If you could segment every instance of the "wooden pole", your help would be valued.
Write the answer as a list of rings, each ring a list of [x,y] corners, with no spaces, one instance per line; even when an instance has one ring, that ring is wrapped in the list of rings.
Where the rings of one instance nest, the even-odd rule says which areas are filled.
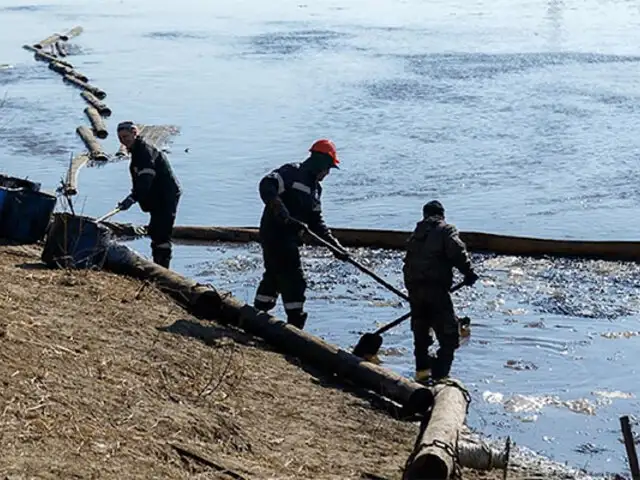
[[[99,88],[86,82],[84,82],[70,75],[64,75],[63,79],[69,83],[73,84],[78,87],[90,92],[100,100],[104,99],[106,96],[105,92]]]
[[[101,146],[94,136],[93,131],[89,128],[85,126],[79,126],[76,130],[77,133],[83,141],[85,145],[89,151],[91,159],[101,161],[106,161],[110,158],[103,151]]]
[[[85,90],[81,92],[81,96],[85,101],[96,109],[102,116],[107,117],[111,116],[112,112],[110,108],[106,104],[102,102],[94,95],[90,92]]]
[[[403,480],[413,480],[429,478],[438,479],[448,479],[456,467],[456,445],[459,432],[464,423],[470,399],[469,395],[462,383],[456,380],[449,379],[434,386],[435,395],[433,408],[426,429],[421,431],[403,476]]]
[[[84,111],[92,125],[94,133],[98,138],[103,139],[108,138],[108,131],[106,126],[97,109],[93,107],[89,106],[84,109]]]
[[[271,345],[289,354],[296,356],[306,363],[320,370],[348,380],[359,386],[375,392],[401,404],[408,414],[426,412],[432,404],[433,395],[430,389],[377,365],[367,362],[308,333],[239,301],[227,293],[219,293],[215,289],[201,285],[174,272],[159,266],[141,257],[124,245],[114,244],[109,250],[105,266],[111,271],[136,278],[153,282],[163,291],[171,295],[183,305],[200,317],[219,321],[242,329],[251,334],[262,338]]]
[[[620,417],[620,422],[623,435],[628,460],[633,480],[640,480],[640,469],[637,454],[636,452],[634,439],[628,415]]]
[[[54,71],[63,75],[69,75],[75,77],[80,80],[84,82],[88,82],[88,78],[83,74],[56,61],[49,62],[49,68]]]

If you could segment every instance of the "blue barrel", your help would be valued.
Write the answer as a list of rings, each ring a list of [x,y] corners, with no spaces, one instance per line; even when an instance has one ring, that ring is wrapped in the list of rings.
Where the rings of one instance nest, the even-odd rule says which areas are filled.
[[[101,268],[105,261],[108,250],[112,242],[111,231],[103,225],[97,223],[92,218],[64,213],[55,213],[47,237],[41,258],[44,263],[53,268],[78,268],[82,269],[93,268]]]
[[[2,211],[2,216],[0,220],[0,236],[18,243],[27,244],[35,243],[43,239],[49,225],[57,200],[55,196],[47,193],[21,188],[17,189],[6,188]]]
[[[4,187],[10,189],[23,189],[30,190],[35,192],[39,192],[41,187],[41,183],[36,183],[29,180],[15,177],[11,177],[6,175],[0,174],[0,187]]]

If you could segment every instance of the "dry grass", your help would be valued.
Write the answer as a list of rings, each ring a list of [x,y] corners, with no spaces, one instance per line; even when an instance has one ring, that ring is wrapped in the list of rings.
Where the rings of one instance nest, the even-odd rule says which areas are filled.
[[[37,249],[0,246],[0,309],[3,313],[0,323],[0,478],[66,478],[297,478],[366,478],[366,472],[385,478],[399,478],[418,428],[417,424],[400,422],[374,408],[366,400],[330,386],[243,333],[194,319],[153,287],[106,273],[51,271],[40,267]],[[209,465],[174,448],[179,444],[210,459]],[[497,473],[478,478],[500,478]]]

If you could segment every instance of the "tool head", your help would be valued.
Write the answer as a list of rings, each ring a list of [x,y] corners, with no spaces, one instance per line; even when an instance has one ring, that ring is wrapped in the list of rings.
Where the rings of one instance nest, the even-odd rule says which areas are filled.
[[[383,340],[382,336],[378,334],[372,333],[365,333],[360,339],[358,343],[355,347],[352,353],[356,356],[360,357],[365,359],[374,357],[378,352],[382,344]]]

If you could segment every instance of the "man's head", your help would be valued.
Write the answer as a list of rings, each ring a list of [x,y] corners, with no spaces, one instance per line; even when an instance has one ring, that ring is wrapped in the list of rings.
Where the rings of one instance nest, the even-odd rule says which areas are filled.
[[[426,218],[436,216],[445,217],[445,210],[443,206],[440,202],[436,200],[432,200],[423,206],[423,217]]]
[[[123,121],[118,124],[117,128],[117,132],[119,140],[122,144],[126,146],[128,150],[130,150],[138,135],[138,130],[136,126],[133,122],[129,121]]]
[[[322,181],[329,173],[332,168],[339,168],[338,166],[340,162],[337,155],[337,150],[335,145],[331,140],[325,139],[320,139],[313,144],[309,150],[311,154],[309,158],[306,162],[308,167],[315,173],[318,181]]]

